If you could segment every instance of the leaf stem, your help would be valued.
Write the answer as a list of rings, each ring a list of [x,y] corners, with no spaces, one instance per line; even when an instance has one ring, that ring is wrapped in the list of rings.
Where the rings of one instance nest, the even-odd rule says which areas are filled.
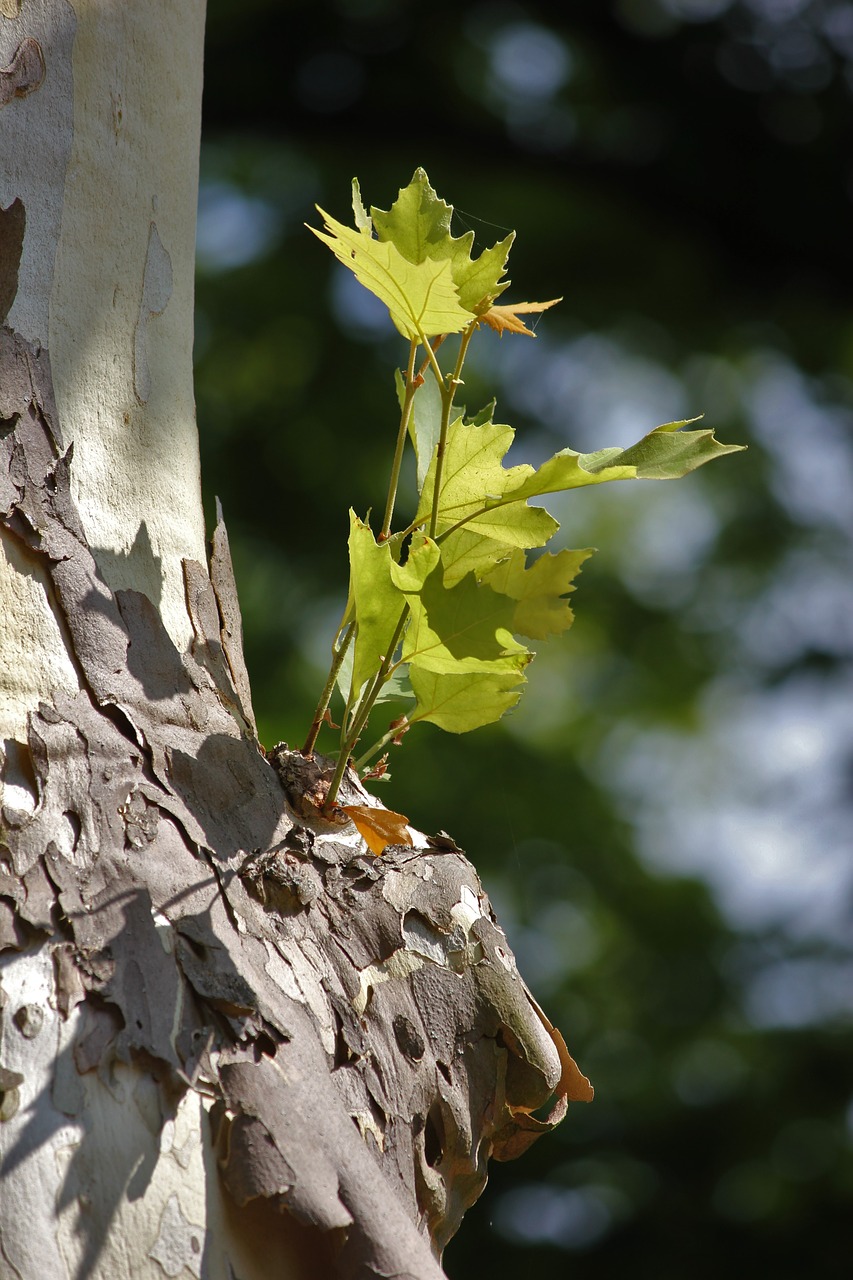
[[[439,544],[445,539],[468,523],[490,512],[513,503],[527,501],[526,497],[510,496],[499,498],[467,515],[445,530],[434,539]],[[541,496],[537,494],[532,496]]]
[[[394,633],[388,647],[388,651],[376,673],[368,691],[361,699],[342,745],[334,773],[330,783],[324,808],[328,809],[333,805],[350,756],[368,719],[380,691],[394,662],[393,656],[402,636],[410,611],[407,603],[403,608]]]
[[[415,394],[420,384],[415,373],[415,362],[418,345],[418,339],[411,339],[409,357],[405,380],[405,391],[390,477],[386,507],[381,529],[377,541],[385,541],[389,537],[404,449]]]
[[[464,331],[461,337],[459,350],[455,367],[452,375],[445,379],[433,354],[432,362],[434,371],[438,381],[442,402],[442,414],[439,441],[437,447],[432,507],[430,519],[429,536],[435,539],[439,512],[441,488],[446,442],[456,389],[461,383],[461,373],[468,346],[478,323],[474,320]]]
[[[327,681],[321,694],[307,738],[300,754],[308,758],[312,753],[333,692],[337,676],[355,631],[355,621],[348,624],[336,649],[333,643],[333,657]]]
[[[358,771],[385,746],[401,735],[401,729],[407,728],[408,724],[402,726],[398,724],[395,728],[391,728],[355,761],[355,767]]]

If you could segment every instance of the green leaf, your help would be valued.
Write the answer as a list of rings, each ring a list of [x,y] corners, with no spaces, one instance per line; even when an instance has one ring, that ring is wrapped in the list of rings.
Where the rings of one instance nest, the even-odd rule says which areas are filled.
[[[379,240],[392,242],[404,257],[414,264],[419,264],[434,256],[437,250],[451,238],[452,207],[437,197],[424,170],[418,167],[409,185],[400,189],[397,199],[387,212],[375,207],[370,210]]]
[[[557,529],[559,524],[542,508],[524,506],[507,511],[497,504],[507,490],[517,490],[535,473],[527,464],[505,469],[501,463],[515,435],[513,428],[488,422],[482,426],[468,426],[459,418],[448,428],[440,499],[437,532],[444,532],[461,520],[481,512],[467,527],[481,535],[510,546],[528,548],[544,545]],[[434,457],[424,484],[416,519],[420,522],[429,519],[435,482],[436,462]],[[495,505],[483,510],[490,499]]]
[[[474,573],[479,579],[503,557],[507,556],[508,550],[506,543],[485,536],[476,531],[476,521],[446,536],[441,543],[441,558],[444,571],[444,582],[446,587],[452,587],[469,573]]]
[[[405,594],[411,610],[411,618],[403,642],[403,660],[410,664],[410,679],[416,667],[453,674],[487,671],[520,672],[532,656],[511,634],[515,603],[509,597],[477,583],[471,574],[449,589],[445,586],[439,560],[439,548],[427,537],[420,553],[413,553],[405,567],[391,567],[395,583]]]
[[[417,481],[418,493],[422,490],[431,459],[436,449],[440,436],[442,412],[441,393],[437,379],[430,373],[415,394],[409,424],[409,434],[415,450],[417,466]]]
[[[496,405],[496,401],[494,397],[489,403],[482,408],[474,415],[470,416],[463,409],[461,412],[466,426],[484,426],[492,421]]]
[[[473,243],[473,231],[453,243],[467,242],[465,249],[467,260],[463,262],[461,248],[453,257],[453,275],[459,291],[462,304],[479,315],[487,311],[493,303],[509,286],[510,280],[499,283],[501,277],[505,272],[509,253],[515,237],[515,232],[511,232],[504,240],[483,251],[477,259],[470,259],[470,250]]]
[[[441,334],[458,332],[471,322],[472,315],[460,305],[458,292],[448,262],[429,259],[415,265],[402,255],[393,243],[375,240],[363,232],[346,227],[317,206],[325,221],[327,233],[309,228],[359,280],[387,306],[393,322],[401,334],[410,339],[420,339]]]
[[[407,594],[416,593],[421,591],[427,578],[434,572],[440,561],[440,552],[436,543],[425,535],[415,535],[410,546],[408,558],[404,564],[391,564],[391,574],[394,582],[400,591]]]
[[[384,683],[376,699],[376,704],[412,700],[415,695],[410,681],[408,668],[406,664],[399,664]]]
[[[651,479],[677,479],[713,459],[744,450],[746,446],[724,444],[716,440],[712,429],[685,431],[680,429],[699,419],[695,418],[660,425],[636,444],[623,452],[620,459],[620,465],[635,465],[638,478]]]
[[[515,550],[503,560],[485,577],[485,581],[496,591],[511,597],[517,602],[513,618],[513,632],[535,639],[544,639],[567,630],[572,624],[575,615],[564,597],[574,590],[573,581],[584,561],[593,554],[593,549],[575,550],[564,549],[556,554],[546,553],[538,557],[529,567],[525,567],[525,557],[523,551]]]
[[[351,571],[351,588],[355,611],[356,632],[353,644],[352,686],[357,694],[366,681],[374,674],[387,654],[405,602],[391,577],[393,562],[387,542],[377,544],[369,527],[350,510],[349,552]]]
[[[470,256],[475,234],[470,231],[458,238],[451,235],[452,207],[437,196],[424,170],[419,168],[406,188],[402,188],[390,210],[371,209],[373,225],[380,240],[393,243],[403,256],[416,265],[428,260],[449,261],[461,304],[470,312],[480,314],[508,287],[509,281],[500,283],[515,234],[511,233],[502,241],[486,250],[475,260]]]
[[[336,684],[345,704],[349,701],[352,684],[353,658],[354,650],[353,644],[350,644],[338,668],[336,679]]]
[[[449,732],[463,733],[496,721],[517,703],[521,695],[521,686],[525,681],[521,674],[488,673],[468,674],[447,674],[413,667],[410,679],[417,699],[416,707],[407,717],[410,724],[420,720],[430,722]]]
[[[631,479],[678,479],[715,458],[743,450],[745,446],[723,444],[716,440],[711,429],[688,432],[680,430],[696,418],[660,425],[635,445],[623,450],[611,448],[584,455],[569,449],[559,452],[517,486],[508,485],[501,501],[512,502],[536,496],[614,480]]]

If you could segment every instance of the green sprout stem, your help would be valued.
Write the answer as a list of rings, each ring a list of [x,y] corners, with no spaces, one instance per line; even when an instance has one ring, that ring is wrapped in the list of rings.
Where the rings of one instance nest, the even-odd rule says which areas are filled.
[[[333,646],[333,658],[326,684],[321,694],[307,738],[302,750],[302,755],[307,757],[312,754],[319,732],[324,720],[334,688],[337,676],[355,632],[355,622],[350,622],[344,630],[337,647]]]
[[[456,389],[461,383],[461,373],[470,340],[477,326],[476,319],[464,331],[461,338],[456,364],[452,375],[445,379],[438,364],[433,350],[429,347],[432,367],[438,382],[442,401],[442,414],[439,440],[436,453],[436,466],[433,490],[433,499],[429,530],[429,536],[435,539],[439,512],[442,478],[447,434],[449,427]]]
[[[389,536],[394,509],[405,443],[413,406],[414,397],[420,383],[415,374],[415,362],[418,345],[417,339],[411,339],[409,357],[405,378],[405,391],[392,466],[385,512],[378,541],[385,541]]]
[[[360,701],[347,728],[323,809],[329,810],[333,805],[351,754],[364,728],[381,689],[394,665],[394,654],[399,643],[409,617],[410,609],[407,603],[403,608],[386,654],[369,688]]]
[[[425,334],[419,335],[426,354],[421,369],[415,374],[415,364],[418,342],[411,339],[406,378],[406,385],[382,529],[378,541],[389,538],[402,459],[414,398],[424,372],[430,365],[438,383],[442,401],[442,416],[437,454],[435,489],[429,536],[434,536],[437,524],[441,477],[445,445],[456,389],[461,383],[461,373],[468,347],[476,327],[474,321],[463,333],[453,373],[445,379],[435,354],[447,335],[439,335],[434,343],[430,343]],[[327,810],[333,805],[352,751],[361,734],[394,663],[393,656],[403,633],[409,614],[408,604],[402,611],[388,652],[369,687],[359,700],[353,712],[348,703],[344,717],[340,751],[325,803]],[[343,656],[336,653],[332,671],[324,691],[326,701],[316,715],[309,741],[308,750],[313,749]],[[347,646],[352,636],[348,633],[345,638]],[[366,757],[374,754],[375,749],[371,748]]]
[[[356,760],[355,765],[356,770],[360,770],[387,745],[400,736],[401,732],[408,728],[410,722],[406,722],[390,729]]]

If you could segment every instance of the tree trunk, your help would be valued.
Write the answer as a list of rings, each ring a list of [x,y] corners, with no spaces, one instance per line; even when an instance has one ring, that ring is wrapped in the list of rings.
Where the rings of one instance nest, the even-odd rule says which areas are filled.
[[[0,1278],[180,1276],[441,1276],[440,1252],[484,1184],[488,1157],[512,1158],[563,1115],[568,1098],[588,1096],[588,1086],[522,982],[473,869],[448,837],[422,837],[373,859],[351,827],[325,824],[309,801],[322,765],[278,748],[267,760],[256,739],[227,541],[221,517],[205,556],[191,378],[193,261],[203,24],[202,0],[0,0],[0,570],[0,720],[3,778],[0,836],[0,1158]],[[541,1122],[529,1113],[554,1094],[552,1116]]]

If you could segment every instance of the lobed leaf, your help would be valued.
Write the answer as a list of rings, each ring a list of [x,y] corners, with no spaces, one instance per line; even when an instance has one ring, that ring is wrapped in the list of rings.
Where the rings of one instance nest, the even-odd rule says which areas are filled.
[[[317,206],[325,221],[326,232],[309,228],[359,280],[387,306],[392,320],[399,332],[409,339],[419,339],[440,334],[460,332],[472,320],[472,313],[461,306],[449,262],[430,259],[415,264],[402,255],[393,243],[374,239],[363,231],[347,228]]]
[[[715,439],[712,429],[686,432],[681,429],[697,418],[665,424],[656,428],[633,446],[623,450],[611,448],[584,455],[569,449],[557,453],[519,486],[509,486],[502,500],[512,502],[549,493],[615,480],[636,478],[643,479],[678,479],[717,457],[744,450],[745,446],[723,444]]]
[[[654,479],[673,479],[680,478],[713,459],[744,450],[746,446],[725,444],[717,441],[711,428],[684,432],[682,428],[700,419],[695,418],[664,424],[657,427],[640,441],[623,452],[620,459],[620,465],[635,465],[637,478]]]
[[[409,724],[422,720],[432,723],[449,732],[463,733],[496,721],[518,703],[525,678],[521,673],[512,674],[500,673],[451,674],[416,668],[412,668],[412,684],[417,700],[414,711],[408,716]]]
[[[473,314],[487,311],[493,300],[503,292],[510,282],[500,283],[515,234],[511,233],[502,241],[486,250],[475,260],[470,256],[475,234],[470,231],[457,238],[451,235],[452,207],[438,197],[423,169],[418,167],[408,187],[401,189],[390,211],[371,208],[372,222],[380,241],[392,242],[402,255],[412,263],[419,264],[428,260],[449,262],[461,305]]]
[[[360,232],[372,235],[373,229],[371,219],[364,206],[358,180],[355,176],[352,180],[352,203],[355,225]]]
[[[437,532],[445,532],[461,520],[477,515],[468,527],[479,534],[506,545],[527,548],[544,545],[557,529],[559,525],[544,509],[524,506],[508,511],[500,509],[499,502],[507,491],[519,489],[535,473],[528,464],[506,469],[501,463],[514,437],[513,428],[488,422],[482,426],[467,425],[459,418],[448,428],[443,468]],[[433,457],[424,485],[416,518],[418,522],[428,520],[431,510],[438,461]]]
[[[414,695],[409,677],[407,664],[399,664],[393,669],[391,674],[383,684],[376,700],[376,704],[391,702],[402,702],[412,699]]]
[[[545,302],[525,302],[500,306],[492,306],[480,316],[480,320],[498,333],[502,337],[505,332],[514,333],[535,337],[535,332],[527,327],[518,317],[524,314],[540,313],[561,302],[562,297]]]
[[[415,393],[408,425],[409,436],[415,449],[418,493],[422,490],[431,459],[439,440],[442,414],[441,394],[437,380],[429,375]],[[401,409],[405,392],[405,384],[402,372],[398,369],[395,373],[397,393]]]
[[[564,549],[555,554],[546,553],[538,557],[530,566],[526,566],[524,552],[515,549],[485,577],[485,581],[495,590],[517,601],[513,617],[512,631],[534,639],[544,639],[567,630],[573,623],[574,615],[565,597],[574,590],[573,581],[584,561],[593,554],[593,549],[575,550]]]
[[[411,611],[411,617],[403,642],[402,659],[408,662],[413,689],[415,668],[454,674],[489,671],[520,672],[533,655],[512,637],[512,628],[515,603],[509,596],[500,594],[487,585],[480,585],[471,574],[449,589],[444,585],[438,546],[425,537],[426,547],[410,556],[407,566],[391,568],[395,583],[404,592]],[[421,562],[412,567],[412,560]]]
[[[452,587],[469,573],[474,573],[479,580],[508,552],[507,544],[479,533],[475,521],[447,535],[441,541],[441,555],[445,587]]]

